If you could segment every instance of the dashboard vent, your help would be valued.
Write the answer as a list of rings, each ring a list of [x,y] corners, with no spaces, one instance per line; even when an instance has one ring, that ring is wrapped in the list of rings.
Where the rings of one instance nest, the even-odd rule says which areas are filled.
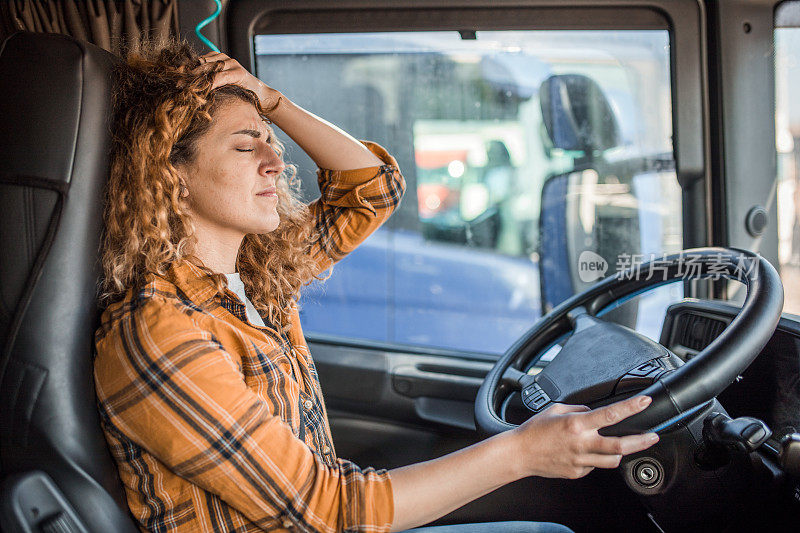
[[[721,334],[727,325],[726,322],[708,317],[691,313],[685,313],[680,316],[678,323],[678,330],[677,341],[685,347],[699,352],[706,347]]]

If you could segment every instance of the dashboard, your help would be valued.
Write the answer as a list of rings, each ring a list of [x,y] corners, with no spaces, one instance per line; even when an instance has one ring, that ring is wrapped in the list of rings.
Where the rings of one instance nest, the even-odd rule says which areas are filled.
[[[800,429],[800,317],[784,313],[774,334],[762,352],[746,370],[717,398],[732,417],[749,416],[763,420],[773,431],[774,437],[778,440],[785,435],[796,432]],[[713,301],[687,299],[672,305],[667,310],[660,342],[686,362],[715,340],[739,312],[739,308],[734,305]]]

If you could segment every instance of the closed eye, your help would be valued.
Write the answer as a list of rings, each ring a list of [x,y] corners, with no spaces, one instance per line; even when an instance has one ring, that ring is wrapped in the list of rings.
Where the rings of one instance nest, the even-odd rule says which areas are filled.
[[[237,151],[242,152],[251,152],[255,150],[253,149],[236,149]]]

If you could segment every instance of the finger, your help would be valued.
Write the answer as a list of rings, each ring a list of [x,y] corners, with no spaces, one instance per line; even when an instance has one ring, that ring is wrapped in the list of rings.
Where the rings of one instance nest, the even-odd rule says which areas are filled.
[[[214,75],[214,83],[217,84],[221,81],[225,83],[234,83],[242,77],[240,69],[228,69],[226,70],[221,70],[217,71]]]
[[[645,433],[647,434],[634,435],[622,437],[603,437],[598,435],[596,439],[590,444],[589,449],[594,453],[612,455],[625,455],[641,451],[648,448],[660,440],[656,433]]]
[[[563,414],[570,413],[585,412],[590,410],[587,406],[581,405],[564,404],[560,403],[555,403],[543,411],[544,412],[548,411],[552,414]]]
[[[650,404],[651,398],[647,396],[636,396],[623,401],[599,408],[585,415],[587,421],[591,427],[600,428],[610,426],[643,410]]]
[[[237,71],[244,70],[241,66],[236,60],[232,59],[225,60],[219,60],[211,64],[222,63],[222,67],[218,70],[217,74],[228,72],[233,72]]]
[[[209,54],[203,55],[198,58],[198,59],[202,65],[203,64],[211,63],[217,60],[216,56],[220,55],[217,53],[211,53]]]
[[[580,459],[582,463],[588,466],[611,469],[618,467],[621,461],[622,455],[591,454],[587,454]]]
[[[221,52],[212,52],[214,51],[207,53],[200,56],[201,59],[210,60],[219,56],[224,56],[225,58],[229,57],[227,55]]]
[[[201,63],[200,67],[209,65],[214,66],[218,63],[222,63],[223,66],[221,70],[231,69],[239,66],[238,62],[234,59],[230,58],[223,54],[216,54],[212,57],[201,56],[199,59]]]
[[[646,434],[626,436],[627,437],[620,437],[622,440],[622,454],[626,455],[638,452],[646,449],[657,443],[659,440],[659,436],[655,433],[646,433]]]
[[[233,59],[215,58],[216,59],[211,59],[201,65],[216,65],[220,63],[223,65],[221,70],[226,70],[231,69],[239,65],[237,61]]]
[[[219,62],[215,61],[208,61],[204,62],[201,60],[200,64],[195,68],[199,71],[213,71],[215,67],[215,65]]]
[[[215,74],[214,79],[212,85],[212,89],[223,85],[232,84],[240,84],[242,77],[241,72],[237,70],[230,70],[226,71],[222,71]]]

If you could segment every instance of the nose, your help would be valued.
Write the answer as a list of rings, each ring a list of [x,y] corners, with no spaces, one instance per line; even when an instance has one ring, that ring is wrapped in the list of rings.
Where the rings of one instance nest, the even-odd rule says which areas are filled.
[[[282,159],[270,145],[267,145],[264,152],[264,156],[260,171],[267,175],[272,174],[279,175],[285,168],[285,164]]]

